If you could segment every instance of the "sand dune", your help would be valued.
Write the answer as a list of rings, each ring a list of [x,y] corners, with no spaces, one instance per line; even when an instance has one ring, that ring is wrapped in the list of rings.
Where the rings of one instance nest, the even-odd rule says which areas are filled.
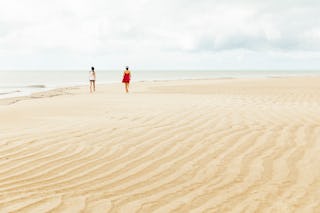
[[[280,78],[278,79],[264,79],[238,80],[234,79],[136,83],[132,85],[132,93],[124,95],[122,85],[98,85],[98,92],[92,95],[87,92],[88,88],[69,88],[36,94],[30,97],[0,100],[0,212],[266,212],[320,212],[320,154],[320,78]]]

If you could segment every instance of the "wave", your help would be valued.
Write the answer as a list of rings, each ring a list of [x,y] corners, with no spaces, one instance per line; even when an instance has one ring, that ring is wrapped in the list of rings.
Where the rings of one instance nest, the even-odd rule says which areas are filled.
[[[17,93],[21,92],[21,90],[13,90],[15,91],[1,92],[0,91],[0,95],[5,95]]]
[[[30,95],[35,92],[38,92],[46,90],[48,87],[45,85],[40,84],[38,85],[34,84],[36,85],[29,85],[17,86],[19,85],[13,86],[0,86],[0,99],[13,97],[26,96]]]
[[[5,86],[0,86],[0,88],[5,89],[21,88],[47,88],[47,86],[42,84],[37,84],[39,85],[21,85]]]
[[[25,87],[29,88],[46,88],[46,86],[44,85],[30,85]]]

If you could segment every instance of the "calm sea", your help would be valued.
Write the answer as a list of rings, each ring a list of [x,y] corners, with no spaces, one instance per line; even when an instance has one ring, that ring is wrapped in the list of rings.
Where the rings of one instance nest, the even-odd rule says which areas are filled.
[[[88,77],[89,71],[20,71],[11,71],[0,71],[0,98],[3,98],[29,95],[35,92],[44,91],[61,87],[88,85]],[[275,77],[298,76],[320,76],[320,71],[190,71],[192,70],[184,71],[171,70],[145,71],[138,71],[132,70],[132,81],[136,82],[143,81],[154,81],[173,80],[196,79],[230,78],[262,78]],[[105,70],[101,71],[96,71],[97,77],[97,84],[101,84],[121,82],[122,78],[122,71],[109,71]]]

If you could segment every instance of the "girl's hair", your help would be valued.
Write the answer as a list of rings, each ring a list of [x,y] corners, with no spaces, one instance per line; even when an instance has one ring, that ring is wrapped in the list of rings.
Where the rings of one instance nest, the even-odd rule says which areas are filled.
[[[129,68],[127,65],[125,69],[128,70]]]
[[[94,67],[91,67],[91,70],[94,71]]]

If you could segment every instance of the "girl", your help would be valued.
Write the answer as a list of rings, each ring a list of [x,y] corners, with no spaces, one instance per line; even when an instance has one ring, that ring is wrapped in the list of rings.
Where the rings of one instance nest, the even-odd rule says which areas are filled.
[[[90,89],[90,93],[95,92],[95,85],[96,75],[94,69],[94,67],[91,67],[91,71],[89,73]]]
[[[128,66],[127,66],[124,72],[123,77],[122,83],[126,84],[125,85],[125,90],[127,94],[129,91],[129,86],[131,75],[130,71]]]

